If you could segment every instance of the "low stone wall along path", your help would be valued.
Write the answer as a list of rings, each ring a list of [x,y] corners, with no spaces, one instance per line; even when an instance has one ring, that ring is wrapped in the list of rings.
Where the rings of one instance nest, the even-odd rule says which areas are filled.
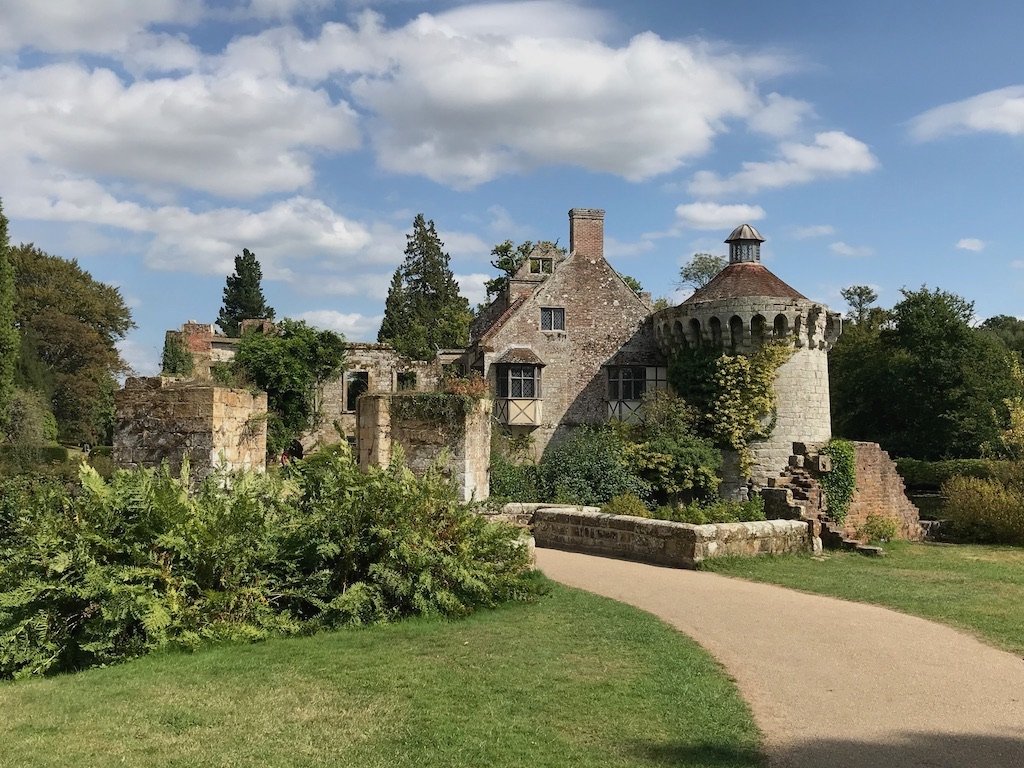
[[[1024,764],[1024,660],[988,646],[957,630],[890,610],[716,575],[539,548],[537,566],[555,581],[629,603],[658,616],[707,648],[735,679],[762,732],[771,765],[840,768],[1021,768]]]

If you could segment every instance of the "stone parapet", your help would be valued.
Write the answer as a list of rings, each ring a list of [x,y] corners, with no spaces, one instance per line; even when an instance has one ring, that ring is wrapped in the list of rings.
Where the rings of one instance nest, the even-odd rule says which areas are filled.
[[[533,532],[538,546],[616,557],[655,564],[694,569],[704,560],[717,557],[810,552],[813,548],[807,521],[781,520],[697,525],[652,519],[604,514],[594,507],[558,508],[542,507],[533,512]]]

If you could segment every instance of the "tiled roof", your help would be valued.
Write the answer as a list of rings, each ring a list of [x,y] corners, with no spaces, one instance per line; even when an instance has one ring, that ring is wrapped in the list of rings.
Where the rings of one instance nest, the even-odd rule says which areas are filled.
[[[481,342],[485,341],[498,330],[523,302],[526,297],[520,297],[510,304],[501,296],[490,305],[471,327],[471,343]]]
[[[513,347],[507,351],[498,359],[494,362],[504,364],[523,364],[530,365],[545,366],[544,361],[531,349],[527,347]]]
[[[698,290],[682,304],[687,305],[699,302],[739,297],[749,297],[760,296],[778,298],[806,299],[807,298],[776,276],[759,262],[739,262],[727,266],[706,285]]]

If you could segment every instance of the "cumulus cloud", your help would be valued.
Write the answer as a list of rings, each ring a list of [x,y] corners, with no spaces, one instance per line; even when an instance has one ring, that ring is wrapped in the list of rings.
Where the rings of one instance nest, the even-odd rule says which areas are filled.
[[[351,149],[360,143],[355,114],[345,103],[332,104],[325,93],[240,74],[229,77],[191,75],[125,84],[109,69],[88,70],[83,65],[64,63],[26,70],[0,72],[0,140],[6,149],[43,164],[72,172],[158,184],[169,184],[239,198],[298,189],[314,180],[310,149]]]
[[[342,334],[350,341],[360,341],[375,340],[382,319],[381,315],[368,316],[357,313],[346,313],[335,310],[324,309],[322,310],[312,310],[299,314],[296,319],[302,320],[317,328],[334,331]]]
[[[841,256],[854,258],[865,257],[873,254],[873,249],[867,246],[856,246],[850,245],[842,241],[838,241],[833,243],[829,246],[829,250]]]
[[[792,236],[796,239],[808,239],[833,235],[836,231],[832,225],[808,225],[810,226],[799,227],[793,230]]]
[[[764,209],[756,205],[738,204],[726,205],[710,202],[697,202],[695,203],[678,205],[675,211],[678,225],[695,229],[731,229],[740,224],[762,220],[765,216]]]
[[[951,135],[982,132],[1006,134],[1011,136],[1024,134],[1024,85],[1016,85],[983,93],[963,100],[942,105],[929,110],[913,118],[909,124],[911,136],[918,141],[928,141]]]
[[[786,142],[779,146],[779,160],[763,162],[744,162],[741,171],[725,178],[711,171],[701,171],[695,174],[689,186],[691,194],[713,197],[741,193],[750,193],[763,189],[777,188],[806,183],[823,178],[839,177],[868,172],[878,167],[878,161],[866,144],[840,131],[817,133],[812,144]]]
[[[975,252],[980,252],[985,248],[986,244],[984,241],[976,238],[962,238],[957,242],[955,248]]]
[[[766,98],[764,105],[752,115],[748,122],[749,127],[754,131],[776,138],[781,138],[792,134],[798,129],[805,119],[814,115],[813,107],[807,102],[775,93],[770,93]]]
[[[483,283],[494,276],[487,274],[475,273],[463,275],[456,274],[455,278],[460,287],[460,293],[468,299],[471,307],[481,304],[486,302],[486,291]]]

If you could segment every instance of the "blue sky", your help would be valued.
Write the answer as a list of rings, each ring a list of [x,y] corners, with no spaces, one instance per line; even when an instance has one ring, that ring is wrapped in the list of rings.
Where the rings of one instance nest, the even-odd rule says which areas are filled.
[[[342,331],[352,340],[375,340],[388,284],[416,212],[434,219],[467,297],[480,302],[492,245],[505,239],[567,239],[567,211],[573,207],[604,207],[609,261],[660,297],[685,298],[674,286],[679,266],[700,250],[724,254],[723,238],[739,223],[751,222],[767,237],[763,257],[772,270],[802,292],[842,310],[841,286],[872,284],[886,307],[898,300],[900,287],[941,287],[974,300],[979,320],[998,313],[1024,316],[1024,252],[1013,233],[1024,207],[1024,5],[1016,2],[689,2],[330,2],[326,0],[0,0],[0,189],[13,240],[79,261],[97,278],[120,286],[138,323],[122,350],[139,373],[156,372],[164,331],[190,319],[213,322],[234,255],[249,247],[264,265],[266,295],[278,313]]]

